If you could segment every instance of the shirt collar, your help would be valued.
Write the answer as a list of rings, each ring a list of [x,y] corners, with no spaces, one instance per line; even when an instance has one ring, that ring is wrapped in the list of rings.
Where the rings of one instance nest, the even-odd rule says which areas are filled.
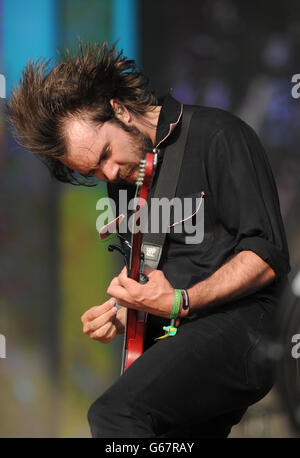
[[[182,104],[175,99],[169,94],[163,99],[162,108],[159,116],[156,135],[156,145],[158,146],[166,140],[176,127],[181,117],[182,113],[182,108],[183,108]]]

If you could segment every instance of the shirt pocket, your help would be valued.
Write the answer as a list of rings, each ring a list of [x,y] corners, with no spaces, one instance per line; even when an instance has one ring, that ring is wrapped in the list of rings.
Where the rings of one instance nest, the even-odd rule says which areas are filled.
[[[205,195],[204,191],[200,191],[189,195],[180,197],[176,196],[173,200],[173,205],[171,206],[170,219],[170,224],[168,225],[169,237],[171,241],[182,244],[187,245],[199,244],[203,242],[204,238],[204,217]]]

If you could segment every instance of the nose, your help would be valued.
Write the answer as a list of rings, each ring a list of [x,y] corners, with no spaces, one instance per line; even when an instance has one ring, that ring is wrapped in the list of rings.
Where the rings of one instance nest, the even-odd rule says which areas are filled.
[[[114,181],[117,177],[117,175],[119,171],[119,165],[116,163],[110,160],[106,160],[101,164],[101,168],[100,166],[102,180],[104,175],[104,179],[108,181]]]

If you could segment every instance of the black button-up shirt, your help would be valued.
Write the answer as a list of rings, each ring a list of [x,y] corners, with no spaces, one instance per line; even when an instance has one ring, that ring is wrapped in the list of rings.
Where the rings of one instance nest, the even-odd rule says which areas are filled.
[[[257,299],[262,298],[273,301],[277,298],[279,290],[290,269],[287,243],[280,210],[277,190],[270,166],[263,147],[254,131],[244,122],[232,114],[220,109],[200,106],[194,106],[188,137],[176,193],[178,198],[191,197],[196,201],[204,192],[204,238],[200,244],[186,243],[186,233],[176,232],[173,227],[167,235],[159,268],[163,271],[174,288],[187,288],[208,277],[238,252],[245,250],[253,251],[272,267],[276,274],[276,278],[274,282],[253,295]],[[177,126],[169,136],[170,125],[177,123],[182,105],[173,98],[168,95],[163,103],[157,127],[157,144],[164,139],[160,146],[161,150],[160,161],[163,157],[164,147],[173,141]],[[118,186],[108,184],[108,195],[117,201]],[[132,187],[128,185],[129,197],[135,193]],[[154,182],[154,187],[160,170],[158,165]]]

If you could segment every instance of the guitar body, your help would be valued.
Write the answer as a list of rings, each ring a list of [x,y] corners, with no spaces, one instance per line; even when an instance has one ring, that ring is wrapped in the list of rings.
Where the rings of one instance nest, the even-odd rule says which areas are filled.
[[[138,358],[143,354],[144,336],[146,316],[145,312],[138,311],[131,309],[127,309],[127,313],[123,348],[123,352],[121,368],[121,374]],[[145,158],[140,167],[140,175],[137,184],[140,188],[138,204],[136,208],[136,213],[143,208],[146,204],[149,189],[155,169],[157,156],[156,153],[147,153]],[[142,232],[133,230],[131,248],[130,259],[128,269],[128,276],[133,279],[141,283],[145,283],[148,279],[142,274],[143,268],[143,263],[141,250],[142,246]],[[140,218],[138,215],[134,221],[134,227],[140,227]]]
[[[143,347],[145,327],[146,314],[143,312],[138,312],[132,309],[128,309],[127,312],[126,326],[124,338],[123,354],[122,361],[121,370],[121,374],[137,359],[142,355],[143,351]]]

